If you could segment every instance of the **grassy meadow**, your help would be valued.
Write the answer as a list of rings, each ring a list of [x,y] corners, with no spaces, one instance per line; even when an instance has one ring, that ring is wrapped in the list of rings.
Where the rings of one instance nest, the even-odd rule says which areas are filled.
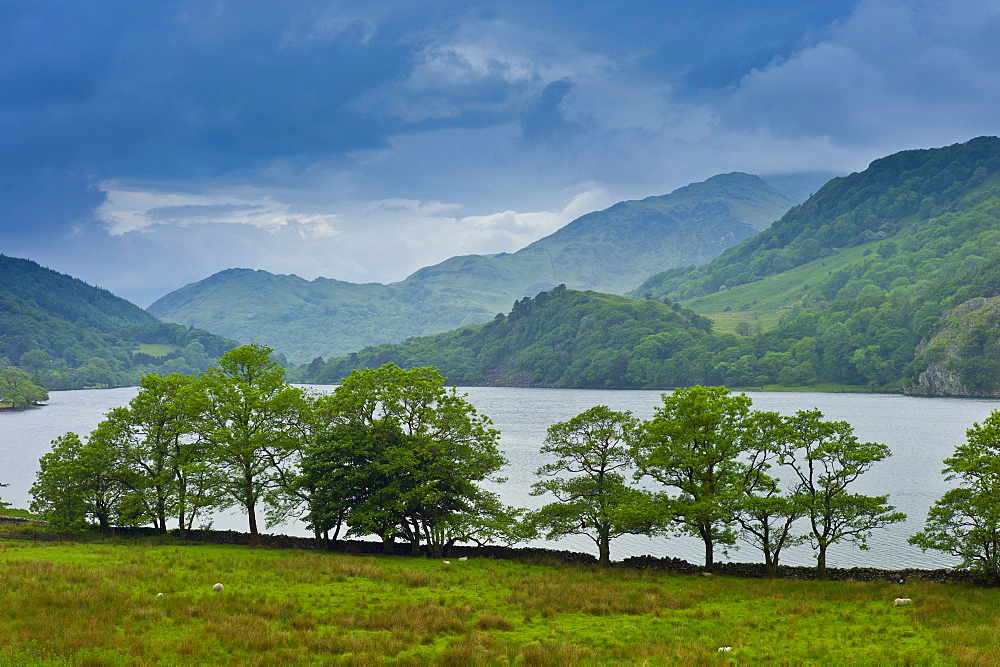
[[[997,638],[1000,634],[1000,591],[920,582],[902,584],[743,579],[473,558],[463,562],[225,546],[187,545],[166,540],[84,543],[1,540],[0,549],[0,664],[365,664],[633,664],[998,664]],[[896,596],[913,598],[911,606],[893,607]],[[213,592],[215,582],[224,583],[225,591]]]

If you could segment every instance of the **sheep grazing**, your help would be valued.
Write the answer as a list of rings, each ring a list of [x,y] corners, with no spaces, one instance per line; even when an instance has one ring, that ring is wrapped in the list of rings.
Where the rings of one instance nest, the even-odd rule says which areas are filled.
[[[216,583],[213,587],[213,591],[217,592],[221,592],[225,589],[224,588],[223,584],[220,583]]]
[[[913,601],[909,598],[896,598],[894,601],[894,606],[898,607],[908,605]]]
[[[468,557],[466,556],[464,556],[457,559],[461,562],[468,561]]]
[[[444,560],[443,563],[445,565],[450,565],[451,563],[452,562],[448,560]]]

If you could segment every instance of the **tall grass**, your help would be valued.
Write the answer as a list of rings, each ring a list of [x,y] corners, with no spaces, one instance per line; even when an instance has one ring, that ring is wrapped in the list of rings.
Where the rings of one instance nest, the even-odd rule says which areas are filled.
[[[113,545],[0,541],[0,664],[347,664],[400,663],[565,665],[583,663],[696,664],[997,664],[996,638],[1000,632],[1000,593],[994,590],[918,582],[904,584],[707,578],[656,572],[475,559],[446,566],[434,560],[151,543]],[[912,597],[911,607],[893,607],[894,597]],[[211,591],[217,581],[226,585],[222,593]]]

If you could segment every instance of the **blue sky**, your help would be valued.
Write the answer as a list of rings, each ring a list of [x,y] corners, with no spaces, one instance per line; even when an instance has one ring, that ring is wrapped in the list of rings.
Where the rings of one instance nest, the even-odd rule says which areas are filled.
[[[184,284],[233,266],[362,282],[390,282],[456,254],[514,251],[585,213],[624,199],[660,194],[719,173],[851,172],[892,151],[945,145],[1000,132],[1000,3],[995,0],[797,0],[633,2],[443,2],[217,1],[0,1],[0,253],[28,258],[111,290],[144,306]]]

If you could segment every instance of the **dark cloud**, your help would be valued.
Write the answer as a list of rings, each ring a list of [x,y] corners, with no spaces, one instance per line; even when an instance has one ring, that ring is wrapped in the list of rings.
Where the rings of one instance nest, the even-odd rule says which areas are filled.
[[[486,253],[494,239],[519,239],[554,219],[577,197],[597,205],[656,194],[723,172],[852,171],[891,151],[946,144],[1000,131],[995,110],[1000,104],[1000,13],[994,0],[774,0],[763,4],[705,0],[666,3],[530,0],[485,4],[463,0],[216,0],[64,2],[0,2],[0,251],[46,258],[52,266],[144,300],[230,265],[288,271],[297,261],[315,274],[352,280],[398,280],[411,270],[446,257],[459,236],[461,249]]]
[[[565,96],[573,89],[573,83],[568,77],[547,84],[540,94],[536,96],[529,102],[521,119],[522,134],[525,140],[532,142],[546,139],[555,134],[561,134],[575,127],[575,123],[569,123],[564,119],[559,107]]]

